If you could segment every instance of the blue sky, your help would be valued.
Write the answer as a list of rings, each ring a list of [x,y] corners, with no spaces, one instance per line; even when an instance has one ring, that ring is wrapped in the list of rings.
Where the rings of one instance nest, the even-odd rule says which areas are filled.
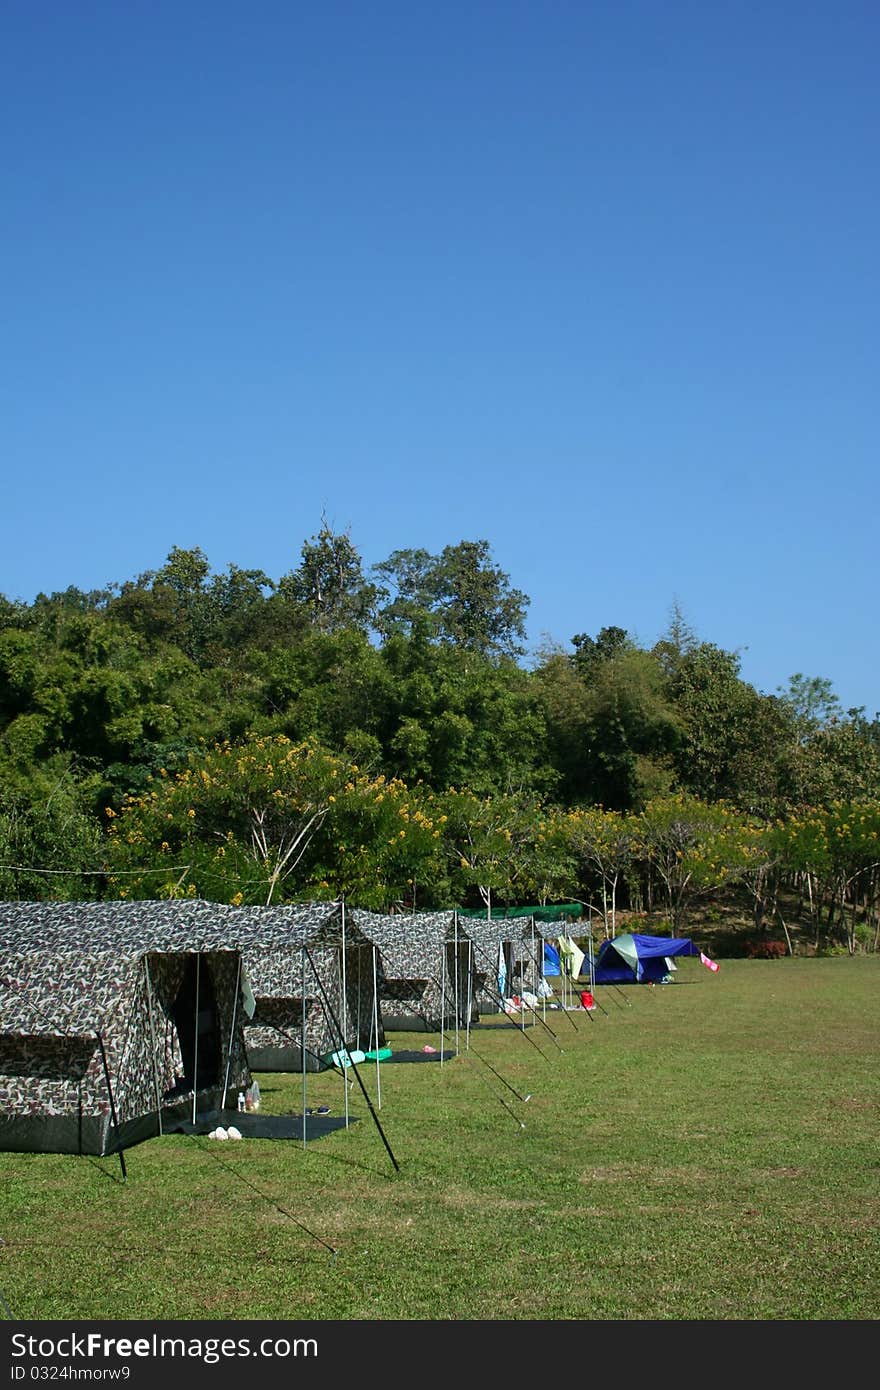
[[[741,653],[743,677],[770,693],[797,671],[830,679],[843,705],[880,710],[877,645],[878,327],[880,320],[880,8],[877,4],[658,0],[404,0],[236,3],[225,0],[5,0],[0,13],[0,145],[2,149],[0,445],[3,511],[0,593],[29,601],[41,590],[102,587],[160,566],[172,546],[201,546],[216,571],[232,562],[282,576],[322,521],[349,532],[367,567],[399,549],[487,538],[496,561],[528,596],[532,644],[618,624],[648,645],[664,632],[675,603],[700,638]]]

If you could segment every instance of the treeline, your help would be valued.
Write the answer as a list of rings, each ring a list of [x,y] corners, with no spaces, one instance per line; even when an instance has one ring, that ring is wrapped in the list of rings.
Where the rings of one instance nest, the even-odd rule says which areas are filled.
[[[403,788],[407,796],[443,798],[453,789],[476,804],[523,805],[534,829],[545,816],[600,811],[630,819],[682,797],[768,827],[848,804],[868,808],[880,795],[880,722],[861,709],[841,711],[828,680],[797,675],[776,695],[761,694],[740,677],[738,656],[697,638],[675,612],[663,637],[647,649],[618,626],[572,636],[569,650],[547,649],[523,663],[527,598],[494,563],[488,541],[463,541],[442,551],[400,550],[366,573],[351,538],[324,525],[302,546],[298,565],[278,579],[233,565],[215,573],[202,550],[173,549],[162,567],[101,591],[42,594],[30,604],[0,598],[0,893],[7,897],[91,896],[122,889],[106,879],[122,822],[135,826],[132,807],[184,777],[205,779],[211,758],[242,759],[278,739],[338,763],[336,775]],[[320,848],[334,822],[327,803],[297,862],[311,874],[307,885],[281,873],[274,879],[273,900],[339,884],[338,851]],[[473,901],[482,885],[456,881],[453,843],[440,833],[446,861],[422,881],[427,900],[467,892]],[[594,894],[602,883],[595,876],[553,884],[560,897]],[[629,873],[618,880],[627,902],[650,890],[644,875]],[[164,849],[144,832],[142,868],[156,870]],[[523,901],[536,889],[519,880],[492,890]],[[407,882],[377,875],[393,899],[406,897]],[[155,875],[140,891],[172,891],[173,884]],[[310,861],[321,849],[328,872],[316,878]],[[223,834],[223,810],[214,807],[210,835]],[[253,849],[259,848],[259,828],[249,827]]]

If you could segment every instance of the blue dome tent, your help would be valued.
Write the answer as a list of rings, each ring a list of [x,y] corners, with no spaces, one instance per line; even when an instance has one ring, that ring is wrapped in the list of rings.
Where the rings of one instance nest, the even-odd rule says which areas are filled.
[[[676,956],[699,956],[700,952],[690,939],[632,934],[625,934],[604,942],[600,948],[595,960],[594,980],[596,984],[643,983],[655,983],[661,981],[669,972],[668,958]]]

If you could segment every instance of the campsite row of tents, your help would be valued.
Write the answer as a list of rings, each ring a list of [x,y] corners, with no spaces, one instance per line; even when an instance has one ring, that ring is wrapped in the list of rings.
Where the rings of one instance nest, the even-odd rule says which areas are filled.
[[[363,912],[338,902],[279,907],[233,907],[200,901],[172,902],[143,901],[104,903],[0,903],[0,1150],[107,1154],[162,1131],[187,1117],[225,1108],[256,1071],[323,1069],[335,1055],[383,1048],[386,1030],[457,1027],[504,1008],[506,994],[539,988],[550,972],[558,928],[526,915],[515,919],[471,916],[454,911],[400,915]],[[631,982],[661,956],[626,961],[626,938],[604,943],[595,963],[597,983],[602,969],[629,969]],[[629,938],[630,942],[663,940],[665,957],[687,947],[666,938]],[[621,952],[603,964],[603,951],[624,942]]]
[[[0,1149],[106,1153],[162,1131],[162,1127],[199,1110],[223,1109],[257,1070],[321,1070],[335,1054],[383,1047],[386,1027],[441,1029],[502,1007],[498,965],[509,978],[535,984],[539,975],[542,943],[532,921],[516,923],[461,921],[455,911],[388,916],[349,909],[341,903],[239,908],[201,901],[169,902],[144,901],[104,903],[0,903]]]

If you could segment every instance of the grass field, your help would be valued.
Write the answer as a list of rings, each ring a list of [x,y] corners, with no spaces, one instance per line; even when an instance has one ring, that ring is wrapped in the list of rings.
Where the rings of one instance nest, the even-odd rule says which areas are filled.
[[[350,1126],[309,1143],[254,1138],[232,1144],[179,1135],[159,1137],[128,1150],[125,1184],[117,1158],[0,1154],[0,1291],[14,1319],[184,1319],[431,1320],[474,1319],[865,1320],[880,1314],[880,1152],[878,1148],[880,959],[725,960],[713,976],[695,960],[681,960],[674,985],[598,990],[595,1014],[551,1012],[524,1035],[503,1018],[486,1019],[447,1063],[384,1063],[379,1119],[401,1170],[396,1174],[359,1088],[349,1091]],[[260,1074],[264,1112],[302,1111],[301,1077]],[[327,1071],[308,1078],[308,1104],[344,1114],[344,1081]],[[439,1035],[391,1034],[395,1051],[440,1045]],[[360,1068],[375,1105],[375,1067]]]

